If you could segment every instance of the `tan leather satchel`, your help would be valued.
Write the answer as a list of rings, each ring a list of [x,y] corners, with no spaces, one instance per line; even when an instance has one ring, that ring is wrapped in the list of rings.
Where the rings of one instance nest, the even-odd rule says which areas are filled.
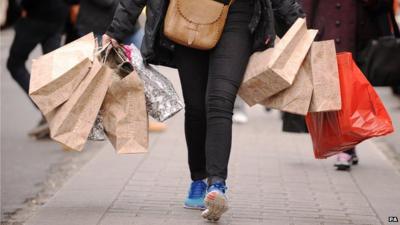
[[[179,44],[189,47],[202,50],[206,50],[214,48],[221,36],[227,16],[229,7],[234,0],[228,1],[225,5],[222,1],[210,0],[170,0],[164,24],[164,35],[169,39]]]

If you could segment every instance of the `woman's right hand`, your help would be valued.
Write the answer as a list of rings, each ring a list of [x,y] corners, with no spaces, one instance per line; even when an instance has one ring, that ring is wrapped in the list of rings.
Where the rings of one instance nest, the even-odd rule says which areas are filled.
[[[119,45],[118,41],[117,41],[113,38],[106,34],[105,33],[102,37],[102,46],[105,46],[111,42],[112,44],[112,45],[116,46]]]

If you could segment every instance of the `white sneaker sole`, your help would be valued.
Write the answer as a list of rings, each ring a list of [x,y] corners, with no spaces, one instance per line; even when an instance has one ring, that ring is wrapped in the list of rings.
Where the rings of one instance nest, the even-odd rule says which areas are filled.
[[[29,137],[36,139],[41,139],[49,136],[50,135],[50,131],[49,126],[46,122],[45,124],[40,125],[32,129],[28,134]]]
[[[204,210],[207,208],[205,207],[193,206],[189,206],[184,204],[183,206],[185,209],[196,210]]]
[[[205,202],[205,206],[208,208],[201,213],[202,217],[209,220],[214,222],[219,220],[223,213],[225,213],[228,209],[228,202],[226,197],[222,194],[216,191],[215,191],[208,193],[204,200]]]

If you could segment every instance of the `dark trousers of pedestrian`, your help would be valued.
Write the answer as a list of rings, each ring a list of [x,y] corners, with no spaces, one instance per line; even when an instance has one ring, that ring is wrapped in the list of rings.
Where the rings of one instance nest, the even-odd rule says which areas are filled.
[[[22,89],[28,94],[29,90],[30,73],[28,71],[25,65],[29,55],[38,44],[41,44],[42,50],[44,54],[54,50],[60,47],[61,39],[61,33],[64,23],[54,23],[35,19],[25,18],[21,18],[15,25],[15,36],[10,51],[9,57],[7,63],[7,67],[15,81],[19,84]]]
[[[253,37],[249,29],[249,25],[254,9],[253,0],[236,0],[231,7],[228,16],[222,36],[215,48],[208,51],[202,51],[178,45],[175,52],[175,57],[180,77],[185,104],[185,132],[188,151],[188,160],[192,180],[208,179],[209,184],[217,182],[225,182],[227,175],[227,170],[231,147],[232,133],[232,118],[235,99],[245,71],[252,49]]]

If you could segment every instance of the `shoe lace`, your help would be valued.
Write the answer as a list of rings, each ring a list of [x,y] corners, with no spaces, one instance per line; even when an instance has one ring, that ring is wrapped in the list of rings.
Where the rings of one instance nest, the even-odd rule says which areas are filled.
[[[215,188],[219,190],[223,193],[226,193],[224,192],[228,189],[227,188],[223,183],[216,183],[212,184],[209,188],[210,189]]]
[[[203,197],[204,191],[206,187],[206,185],[201,179],[200,181],[196,181],[192,182],[189,194],[189,198],[198,198]]]

